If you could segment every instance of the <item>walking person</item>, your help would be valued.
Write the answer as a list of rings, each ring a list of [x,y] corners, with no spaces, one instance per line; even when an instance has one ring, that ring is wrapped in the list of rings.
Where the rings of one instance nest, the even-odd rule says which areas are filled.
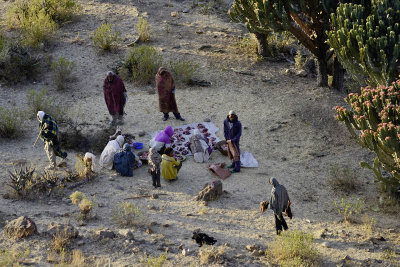
[[[109,112],[112,118],[110,124],[112,125],[119,124],[123,124],[124,109],[127,99],[127,92],[124,85],[122,79],[111,71],[107,71],[107,76],[104,80],[103,85],[103,89],[105,101]]]
[[[163,121],[168,120],[169,116],[169,112],[173,112],[174,115],[177,120],[185,121],[184,120],[178,110],[175,97],[175,87],[174,80],[170,72],[167,71],[165,67],[160,67],[156,75],[156,86],[158,91],[159,101],[159,111],[164,114]]]
[[[240,160],[240,150],[239,143],[242,132],[242,127],[241,123],[238,119],[238,117],[232,109],[228,114],[227,118],[224,121],[224,136],[227,142],[228,146],[228,153],[229,157],[232,161],[232,164],[227,167],[232,168],[231,173],[240,172],[241,163]]]
[[[161,187],[160,180],[160,175],[162,158],[158,151],[156,149],[152,148],[149,149],[148,160],[148,164],[150,165],[151,169],[150,168],[150,173],[152,177],[152,181],[153,185],[154,188],[159,187]]]
[[[283,216],[283,214],[287,215],[292,220],[292,215],[290,207],[290,201],[288,193],[286,189],[283,185],[279,184],[275,177],[269,179],[269,183],[273,186],[271,192],[270,201],[264,201],[260,203],[260,208],[263,213],[267,209],[269,204],[274,213],[276,232],[279,236],[282,230],[288,230],[287,224]]]
[[[45,114],[42,110],[37,113],[37,118],[39,122],[40,131],[39,136],[43,140],[45,144],[44,149],[47,155],[50,162],[49,166],[45,168],[49,170],[52,169],[53,171],[56,167],[56,156],[60,157],[64,160],[68,155],[65,151],[60,148],[60,144],[58,134],[58,128],[57,123],[49,114]]]

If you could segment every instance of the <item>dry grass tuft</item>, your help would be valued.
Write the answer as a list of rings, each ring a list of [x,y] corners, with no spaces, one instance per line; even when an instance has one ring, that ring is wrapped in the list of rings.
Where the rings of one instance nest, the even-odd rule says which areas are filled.
[[[203,264],[210,264],[215,263],[222,264],[225,260],[225,254],[226,256],[225,248],[222,246],[216,248],[213,246],[203,246],[199,251],[200,263]]]
[[[112,211],[112,216],[115,222],[120,225],[125,226],[132,226],[136,224],[140,223],[143,213],[139,207],[135,206],[135,204],[127,202],[121,202],[116,205]]]

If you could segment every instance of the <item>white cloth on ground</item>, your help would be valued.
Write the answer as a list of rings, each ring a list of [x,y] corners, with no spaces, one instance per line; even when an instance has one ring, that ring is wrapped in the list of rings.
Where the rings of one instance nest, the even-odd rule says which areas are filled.
[[[240,155],[241,167],[250,167],[248,168],[258,167],[259,165],[257,161],[251,153],[246,151],[242,151]]]

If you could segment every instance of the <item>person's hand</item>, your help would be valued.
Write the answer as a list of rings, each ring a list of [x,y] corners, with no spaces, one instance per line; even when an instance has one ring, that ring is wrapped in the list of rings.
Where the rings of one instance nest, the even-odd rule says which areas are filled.
[[[226,140],[227,143],[231,143],[231,140]]]

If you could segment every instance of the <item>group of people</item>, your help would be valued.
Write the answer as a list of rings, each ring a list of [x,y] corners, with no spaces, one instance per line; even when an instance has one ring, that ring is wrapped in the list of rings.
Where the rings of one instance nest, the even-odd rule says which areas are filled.
[[[148,157],[149,170],[154,188],[161,187],[160,179],[161,175],[167,181],[176,181],[178,173],[182,166],[182,161],[174,159],[174,151],[172,147],[172,138],[174,131],[171,126],[167,126],[164,130],[157,135],[149,150]],[[133,176],[133,170],[135,163],[135,156],[129,144],[125,142],[124,136],[118,134],[114,140],[109,141],[101,154],[99,162],[101,167],[107,169],[115,169],[121,176]],[[105,101],[111,117],[111,124],[123,124],[124,108],[128,98],[123,81],[119,76],[109,71],[104,81],[103,86]],[[37,114],[40,129],[39,136],[45,143],[45,151],[51,164],[46,169],[56,169],[56,155],[64,160],[67,156],[66,152],[61,149],[59,140],[57,122],[48,114],[40,110]],[[275,222],[277,234],[289,228],[283,216],[285,214],[292,218],[289,197],[285,187],[279,184],[275,178],[270,178],[272,188],[270,201],[260,202],[260,208],[263,212],[269,206],[274,212]],[[164,68],[160,68],[156,75],[156,82],[159,98],[159,109],[163,114],[163,121],[169,120],[169,112],[172,112],[177,120],[184,121],[178,110],[175,98],[175,87],[172,75]],[[240,158],[240,139],[242,132],[242,126],[236,113],[231,110],[224,122],[224,136],[228,146],[228,153],[231,163],[228,167],[232,173],[240,172],[241,163]],[[190,139],[190,149],[193,154],[195,162],[208,162],[212,150],[206,137],[198,129],[194,130]]]

